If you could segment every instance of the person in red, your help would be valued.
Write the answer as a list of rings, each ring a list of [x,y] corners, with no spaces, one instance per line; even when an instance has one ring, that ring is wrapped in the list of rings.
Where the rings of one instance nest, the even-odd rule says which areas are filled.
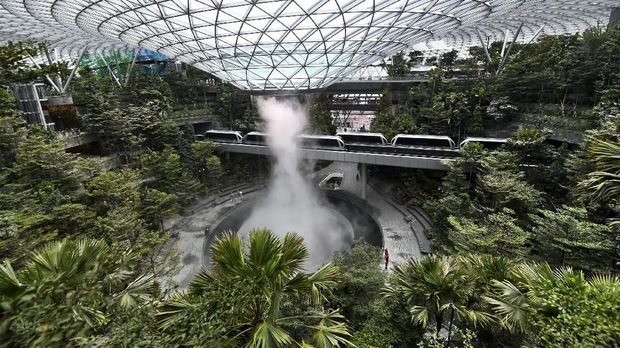
[[[386,270],[387,270],[389,261],[389,255],[388,250],[386,247],[384,250],[385,269]]]

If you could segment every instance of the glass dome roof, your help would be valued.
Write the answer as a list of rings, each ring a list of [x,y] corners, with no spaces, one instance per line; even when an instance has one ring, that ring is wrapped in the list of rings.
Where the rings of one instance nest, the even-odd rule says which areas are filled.
[[[209,72],[244,89],[307,89],[323,87],[358,70],[415,44],[432,40],[443,40],[451,46],[478,44],[476,30],[494,40],[503,40],[506,30],[516,31],[522,21],[524,26],[518,39],[527,40],[545,23],[544,34],[578,32],[598,23],[606,24],[612,6],[617,6],[617,0],[590,2],[577,0],[263,0],[0,0],[0,41],[30,39],[45,40],[66,54],[77,55],[82,49],[103,52],[120,48],[145,47]]]

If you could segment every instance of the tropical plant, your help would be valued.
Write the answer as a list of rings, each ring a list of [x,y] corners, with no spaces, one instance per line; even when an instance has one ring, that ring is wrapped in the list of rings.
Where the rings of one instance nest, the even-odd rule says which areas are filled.
[[[529,333],[528,340],[532,346],[557,347],[590,347],[615,346],[620,339],[620,315],[617,309],[620,302],[620,280],[617,276],[607,275],[596,275],[587,280],[582,272],[567,268],[552,269],[548,264],[522,264],[514,271],[514,280],[495,281],[491,295],[484,298],[492,307],[501,324],[512,332]]]
[[[76,340],[102,328],[116,313],[134,308],[151,301],[152,277],[144,276],[136,277],[130,268],[135,261],[134,257],[130,251],[116,252],[101,240],[85,239],[76,241],[64,239],[60,241],[51,243],[33,254],[29,262],[20,271],[15,271],[9,262],[5,262],[0,268],[1,329],[0,333],[2,345],[16,347],[62,347],[74,345]]]
[[[392,57],[391,64],[387,65],[387,72],[388,76],[393,77],[403,77],[409,74],[412,63],[411,61],[406,59],[404,52],[400,52]]]
[[[316,347],[339,347],[352,345],[348,340],[349,332],[338,311],[325,311],[319,308],[326,296],[334,287],[338,278],[337,269],[331,264],[327,264],[311,274],[305,274],[303,268],[309,254],[300,236],[290,233],[281,238],[265,228],[250,232],[246,251],[242,239],[238,234],[227,232],[213,244],[210,269],[205,268],[193,280],[187,292],[176,296],[159,308],[157,316],[163,329],[172,328],[198,305],[204,310],[203,317],[208,320],[216,318],[221,324],[209,323],[223,330],[218,337],[209,337],[209,340],[253,347],[287,347],[296,343],[302,345],[301,339],[295,337],[287,328],[304,328],[311,335],[304,337]],[[299,316],[283,316],[282,305],[288,301],[294,301],[297,306],[309,306],[310,310]]]
[[[610,141],[594,140],[589,149],[589,152],[596,164],[596,170],[588,174],[586,179],[579,184],[579,188],[581,189],[585,196],[596,202],[614,204],[620,202],[620,141]],[[620,218],[617,217],[610,219],[610,224],[616,228],[616,230],[620,230]]]
[[[15,99],[7,89],[0,89],[0,170],[15,160],[15,152],[18,146],[19,142],[24,136],[24,125],[25,123],[22,115],[16,105]]]
[[[388,284],[384,291],[385,296],[391,297],[395,296],[404,297],[408,305],[412,320],[417,325],[439,332],[447,320],[450,328],[454,319],[462,321],[475,327],[483,327],[492,325],[494,321],[493,317],[485,311],[474,300],[475,282],[472,275],[456,257],[432,255],[421,260],[410,259],[406,263],[396,266]]]

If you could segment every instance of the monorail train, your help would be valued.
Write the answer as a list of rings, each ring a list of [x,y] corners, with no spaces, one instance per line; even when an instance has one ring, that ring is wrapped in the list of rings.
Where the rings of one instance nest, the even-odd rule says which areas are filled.
[[[255,131],[246,134],[244,138],[243,137],[243,141],[245,144],[254,145],[263,145],[261,146],[267,145],[267,139],[268,135],[264,133]]]
[[[339,137],[344,141],[347,150],[351,151],[370,152],[385,152],[385,147],[389,146],[390,144],[387,138],[383,135],[379,133],[360,133],[344,132],[340,132],[335,135]]]
[[[342,151],[346,149],[344,141],[340,137],[336,136],[320,135],[299,135],[300,144],[302,148],[313,149],[321,149],[338,150]]]
[[[208,130],[204,135],[204,140],[210,140],[214,142],[233,143],[243,143],[243,138],[240,132],[236,131],[224,130]]]
[[[392,146],[391,148],[394,153],[403,154],[442,157],[453,157],[457,155],[456,145],[450,137],[446,136],[442,136],[418,134],[397,134],[392,140]]]
[[[362,133],[340,132],[335,135],[339,137],[348,145],[350,144],[359,145],[386,145],[390,143],[383,134],[379,133]]]
[[[414,155],[438,157],[453,157],[469,143],[480,143],[489,151],[495,151],[507,143],[507,139],[500,138],[469,137],[460,143],[458,148],[453,140],[447,136],[442,136],[418,134],[397,134],[390,143],[381,133],[353,133],[341,132],[335,136],[329,135],[300,135],[299,139],[301,148],[344,151],[375,152],[381,153]],[[204,135],[204,140],[227,143],[244,143],[250,145],[266,146],[268,134],[260,132],[249,132],[243,137],[240,132],[227,130],[209,130]],[[202,136],[197,136],[197,140],[201,140]]]
[[[407,147],[432,148],[445,149],[454,149],[456,146],[454,141],[450,137],[446,136],[427,135],[419,134],[397,134],[392,140],[392,146]]]
[[[498,138],[476,137],[469,137],[462,141],[459,146],[461,151],[467,144],[472,143],[480,143],[486,150],[491,151],[495,151],[499,149],[507,143],[509,139],[503,138]]]

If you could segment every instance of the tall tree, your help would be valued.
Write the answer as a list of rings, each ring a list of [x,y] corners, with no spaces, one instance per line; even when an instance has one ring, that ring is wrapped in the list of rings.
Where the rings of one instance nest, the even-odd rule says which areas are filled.
[[[391,63],[387,67],[387,72],[388,76],[393,77],[403,77],[408,75],[410,71],[411,66],[411,62],[405,58],[405,52],[401,52],[391,57]]]
[[[539,215],[530,214],[530,218],[533,224],[532,235],[534,239],[534,247],[537,255],[552,264],[569,266],[593,271],[614,267],[616,262],[620,261],[618,254],[614,252],[615,245],[613,235],[606,225],[593,223],[587,220],[587,213],[586,209],[565,206],[557,211],[540,211]]]
[[[17,107],[14,98],[8,90],[2,88],[0,91],[0,169],[2,169],[15,160],[15,154],[19,141],[24,137],[24,121],[21,113]]]
[[[471,301],[475,283],[470,274],[460,263],[456,258],[432,255],[421,260],[412,259],[401,265],[397,265],[388,286],[384,290],[386,296],[400,296],[405,298],[414,323],[425,328],[434,329],[437,335],[447,321],[451,327],[452,317],[475,326],[487,326],[493,323],[493,317],[479,307],[477,303]]]
[[[239,235],[228,232],[212,246],[212,270],[205,269],[199,273],[190,286],[187,294],[176,297],[160,308],[158,316],[163,328],[172,328],[200,303],[206,301],[211,303],[210,308],[204,315],[225,324],[218,337],[212,337],[202,344],[215,345],[215,341],[220,341],[228,339],[228,343],[234,342],[238,346],[246,344],[253,347],[286,347],[296,343],[291,333],[285,329],[292,324],[308,328],[311,336],[306,338],[317,347],[328,348],[350,345],[347,339],[350,335],[337,311],[327,312],[319,310],[313,314],[306,314],[296,318],[282,316],[282,306],[285,301],[294,300],[298,306],[305,304],[322,305],[326,294],[335,286],[337,278],[337,270],[331,263],[308,275],[303,272],[303,265],[309,255],[301,237],[290,233],[281,238],[276,237],[270,230],[255,230],[250,233],[247,251]],[[213,301],[213,296],[223,292],[235,295],[226,302],[220,300]],[[296,319],[309,319],[310,323],[300,322]],[[297,344],[301,345],[301,338]]]

